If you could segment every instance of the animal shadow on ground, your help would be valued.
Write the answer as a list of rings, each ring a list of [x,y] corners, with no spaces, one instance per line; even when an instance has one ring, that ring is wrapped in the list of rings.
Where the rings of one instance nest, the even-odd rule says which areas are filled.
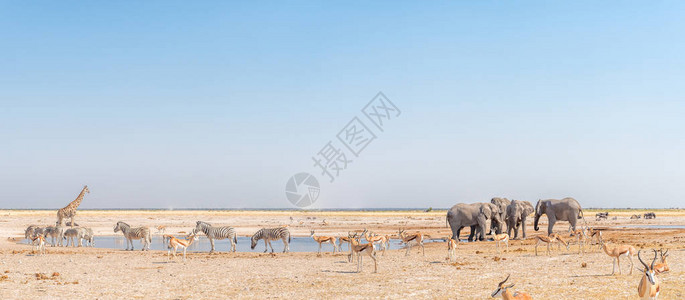
[[[357,274],[358,272],[356,270],[352,271],[341,271],[325,270],[320,271],[326,273],[331,273],[348,274]]]
[[[615,275],[607,274],[589,274],[587,275],[572,275],[571,277],[575,278],[592,277],[611,277]]]

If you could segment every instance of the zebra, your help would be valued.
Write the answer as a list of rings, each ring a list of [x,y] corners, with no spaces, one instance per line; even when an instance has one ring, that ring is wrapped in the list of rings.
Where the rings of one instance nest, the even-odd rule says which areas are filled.
[[[90,243],[91,248],[93,245],[93,232],[91,228],[79,227],[74,228],[70,228],[64,231],[64,236],[67,240],[67,247],[70,239],[72,247],[76,246],[75,240],[79,241],[78,242],[78,247],[83,246],[83,239]]]
[[[126,250],[129,250],[129,243],[131,247],[130,250],[133,251],[134,249],[132,240],[136,239],[136,240],[140,239],[142,244],[142,251],[149,250],[151,239],[150,229],[147,227],[141,227],[131,228],[131,226],[126,223],[122,221],[118,221],[114,229],[114,233],[121,231],[126,239],[127,241]]]
[[[211,245],[211,249],[209,253],[215,252],[215,247],[214,240],[228,239],[231,244],[230,251],[232,252],[236,252],[237,236],[236,232],[233,227],[226,226],[218,227],[214,227],[210,224],[206,222],[200,221],[196,221],[196,228],[192,230],[188,237],[195,235],[199,232],[203,232],[209,240]]]
[[[56,226],[49,226],[45,228],[44,229],[44,233],[46,238],[51,236],[51,245],[52,247],[59,246],[63,246],[63,239],[65,228],[57,223]]]
[[[79,230],[78,238],[79,240],[79,245],[82,245],[82,241],[85,240],[90,248],[94,246],[94,234],[92,229],[90,228],[80,228],[83,230]]]
[[[39,236],[45,236],[45,227],[36,227],[34,231],[33,232],[33,237],[32,235],[31,239],[34,239]]]
[[[78,239],[79,231],[82,228],[76,227],[78,228],[70,228],[65,230],[63,236],[64,239],[66,239],[66,243],[65,247],[69,247],[69,241],[71,241],[71,243],[72,247],[76,247],[75,243],[75,239]],[[79,242],[79,247],[80,245],[80,240]]]
[[[267,246],[271,247],[271,252],[274,252],[273,246],[271,245],[271,241],[281,239],[284,244],[284,248],[283,253],[289,252],[289,242],[291,241],[291,237],[288,228],[284,227],[278,227],[276,228],[263,228],[257,231],[251,238],[251,249],[255,249],[256,245],[259,240],[264,239],[265,244],[265,248],[264,252],[266,253],[268,249]]]
[[[27,227],[25,231],[25,239],[32,241],[35,236],[38,233],[35,231],[40,230],[40,227],[36,225],[31,225]]]

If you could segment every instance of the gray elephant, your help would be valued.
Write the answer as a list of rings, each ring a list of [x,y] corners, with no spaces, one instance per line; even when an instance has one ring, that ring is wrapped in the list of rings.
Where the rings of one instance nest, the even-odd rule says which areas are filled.
[[[496,204],[500,212],[500,220],[507,220],[507,207],[509,206],[510,202],[507,198],[502,198],[496,197],[491,199],[491,203]],[[503,225],[496,228],[495,229],[497,234],[501,233],[505,230],[504,226],[506,225],[508,228],[508,224],[506,222],[502,222],[501,225]]]
[[[484,240],[485,234],[488,230],[487,225],[487,220],[490,220],[491,226],[501,226],[502,221],[499,217],[499,210],[497,206],[491,203],[479,203],[465,204],[461,203],[455,205],[447,212],[446,221],[451,228],[453,234],[451,238],[459,240],[461,228],[468,227],[472,228],[468,240],[473,241],[474,237],[481,241]]]
[[[523,229],[522,230],[522,235],[524,240],[526,237],[526,221],[527,217],[535,211],[531,203],[527,201],[512,200],[510,204],[507,206],[506,221],[508,230],[507,231],[508,235],[514,239],[518,239],[519,228]],[[512,237],[511,231],[514,230],[514,236]]]
[[[539,230],[538,222],[542,214],[546,214],[548,219],[548,234],[552,234],[554,225],[558,221],[568,221],[570,224],[573,230],[575,230],[577,220],[583,218],[582,209],[578,201],[573,198],[568,197],[560,200],[554,199],[539,200],[536,205],[535,212],[534,227],[535,231]]]

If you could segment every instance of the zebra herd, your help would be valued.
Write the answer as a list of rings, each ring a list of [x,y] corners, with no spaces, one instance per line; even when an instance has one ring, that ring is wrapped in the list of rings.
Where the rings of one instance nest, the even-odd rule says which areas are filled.
[[[68,246],[70,241],[74,248],[77,240],[79,248],[84,240],[88,246],[94,246],[94,236],[92,228],[79,227],[66,229],[64,226],[54,226],[42,227],[31,225],[25,230],[25,239],[34,240],[40,236],[46,238],[51,237],[53,246],[57,245],[62,246]],[[207,237],[211,245],[210,253],[216,252],[214,240],[219,240],[228,239],[231,245],[229,251],[236,252],[237,234],[234,228],[227,226],[216,227],[207,222],[197,221],[196,226],[186,237],[186,239],[193,237],[201,232]],[[118,221],[113,229],[115,233],[121,232],[126,240],[126,250],[134,250],[133,240],[141,240],[142,246],[142,251],[150,250],[150,245],[152,241],[150,228],[142,226],[140,227],[133,227],[122,221]],[[284,244],[284,253],[289,252],[289,244],[291,240],[290,232],[287,227],[278,227],[274,228],[263,228],[257,231],[251,238],[251,249],[255,249],[257,242],[264,239],[265,247],[264,252],[267,252],[270,246],[272,254],[275,251],[270,241],[282,240]],[[66,239],[66,245],[62,242]]]
[[[232,252],[236,252],[237,236],[235,229],[229,226],[214,227],[209,223],[202,221],[197,221],[196,226],[186,237],[186,239],[193,238],[200,232],[204,233],[210,242],[211,246],[210,254],[216,252],[214,240],[219,240],[228,239],[231,245],[229,251]],[[270,247],[273,254],[274,249],[270,242],[281,239],[284,244],[283,254],[289,252],[289,244],[291,241],[291,237],[290,232],[287,227],[277,227],[275,228],[263,228],[257,231],[251,238],[251,249],[255,249],[256,246],[259,240],[264,240],[265,246],[264,252],[268,252],[268,247]]]
[[[91,228],[84,227],[66,228],[58,224],[55,226],[42,227],[34,225],[30,225],[25,231],[25,238],[34,241],[37,237],[51,238],[50,246],[69,246],[69,242],[71,242],[72,247],[75,247],[77,241],[79,247],[84,245],[84,241],[87,246],[94,247],[94,234]]]

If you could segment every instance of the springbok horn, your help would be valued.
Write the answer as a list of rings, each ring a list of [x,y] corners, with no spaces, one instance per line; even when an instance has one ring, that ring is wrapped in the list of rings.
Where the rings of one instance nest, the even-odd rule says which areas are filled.
[[[640,255],[641,251],[640,249],[638,252],[638,258],[639,260],[643,265],[646,271],[648,268],[648,267],[646,263],[645,264],[643,260],[642,260]]]
[[[497,285],[500,286],[503,284],[509,279],[510,275],[509,273],[508,276],[504,279],[506,280],[504,280]]]
[[[665,251],[662,255],[665,257],[669,256],[668,255],[668,251],[669,251],[667,248],[666,253]]]
[[[654,251],[654,256],[653,260],[651,264],[651,269],[653,270],[655,262],[657,258],[657,252],[656,250],[652,250]]]

